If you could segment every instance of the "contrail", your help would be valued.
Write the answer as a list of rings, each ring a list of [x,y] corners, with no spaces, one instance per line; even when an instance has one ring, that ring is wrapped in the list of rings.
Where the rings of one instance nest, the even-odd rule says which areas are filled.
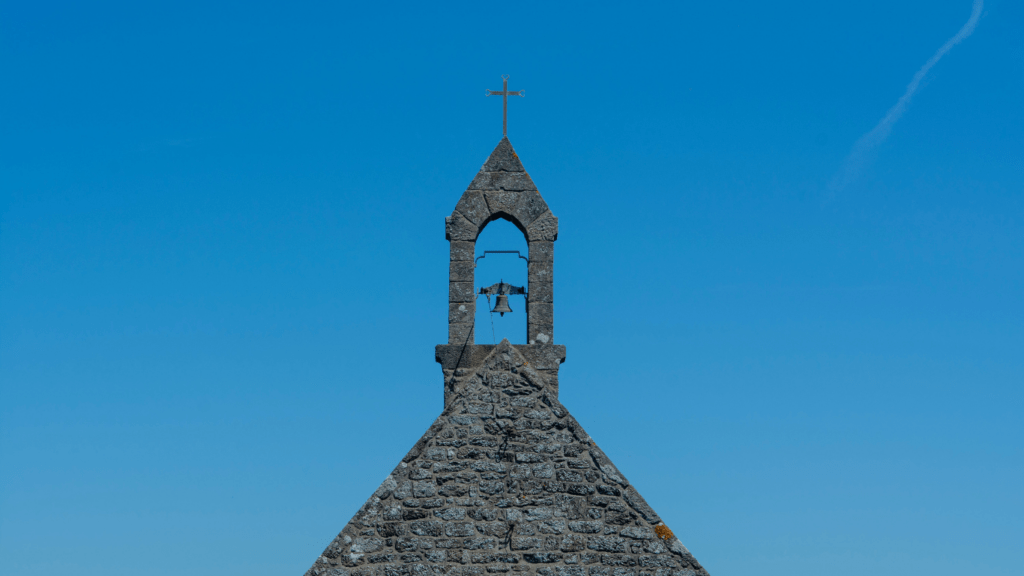
[[[829,186],[830,193],[835,193],[850,184],[866,161],[867,154],[886,139],[895,123],[903,114],[925,75],[954,46],[970,36],[973,32],[983,9],[983,0],[974,0],[970,17],[963,27],[938,50],[917,72],[898,101],[872,130],[860,138],[854,145],[839,171],[833,178]]]

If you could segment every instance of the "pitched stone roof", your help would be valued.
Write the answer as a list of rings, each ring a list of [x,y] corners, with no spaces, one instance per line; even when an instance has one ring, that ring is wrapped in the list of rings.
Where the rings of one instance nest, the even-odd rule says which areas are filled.
[[[310,568],[306,576],[484,576],[488,574],[555,576],[707,576],[706,572],[558,400],[547,376],[533,368],[516,348],[503,339],[476,367],[453,370],[446,384],[452,395],[441,415]],[[517,157],[498,158],[495,165],[519,166]]]

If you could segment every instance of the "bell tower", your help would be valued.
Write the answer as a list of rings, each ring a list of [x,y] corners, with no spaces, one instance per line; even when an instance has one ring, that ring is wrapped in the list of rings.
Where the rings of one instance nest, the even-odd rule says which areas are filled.
[[[477,237],[489,223],[497,219],[504,219],[515,225],[525,236],[528,246],[528,279],[526,288],[527,344],[514,346],[534,368],[549,378],[553,390],[557,391],[557,374],[559,366],[565,359],[565,347],[554,343],[553,286],[554,244],[558,234],[558,223],[506,136],[502,138],[461,197],[450,216],[445,217],[446,239],[450,241],[448,332],[448,343],[436,346],[436,358],[445,373],[445,405],[453,392],[449,385],[456,370],[473,368],[484,360],[495,346],[474,343],[474,331],[477,294],[475,290],[475,250]]]
[[[566,355],[565,347],[554,342],[553,291],[554,246],[558,223],[506,137],[502,138],[446,220],[446,237],[450,242],[448,343],[436,345],[435,356],[444,373],[444,408],[438,417],[305,573],[311,576],[709,576],[707,572],[558,399],[558,370]],[[528,245],[527,287],[500,283],[475,291],[475,245],[481,231],[496,218],[509,221],[523,233]],[[477,296],[492,294],[506,297],[498,311],[508,313],[507,294],[526,295],[527,344],[475,344],[474,335]],[[507,90],[507,76],[503,91],[488,91],[505,99],[523,92]],[[682,523],[686,533],[701,528],[693,523]]]

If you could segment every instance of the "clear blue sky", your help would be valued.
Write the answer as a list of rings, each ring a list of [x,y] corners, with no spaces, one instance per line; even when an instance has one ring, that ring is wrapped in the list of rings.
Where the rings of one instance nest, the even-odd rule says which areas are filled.
[[[839,190],[831,186],[856,142],[876,126],[928,59],[967,22],[972,1],[580,3],[66,3],[6,1],[0,10],[0,548],[0,573],[7,575],[300,575],[440,412],[443,378],[432,348],[446,340],[447,256],[443,220],[501,136],[500,100],[483,96],[507,75],[527,96],[510,102],[509,137],[561,224],[556,254],[556,341],[569,347],[561,378],[562,400],[712,575],[1019,574],[1024,524],[1024,112],[1024,4],[987,0],[974,32],[933,66],[888,136]],[[488,256],[486,281],[515,280],[522,264]],[[517,238],[499,227],[485,231],[481,248],[516,248]],[[522,340],[521,300],[494,332]]]

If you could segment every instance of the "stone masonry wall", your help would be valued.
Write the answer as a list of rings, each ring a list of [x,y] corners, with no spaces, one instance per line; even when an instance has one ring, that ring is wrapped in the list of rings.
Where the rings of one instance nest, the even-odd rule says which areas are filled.
[[[492,573],[535,576],[707,576],[706,572],[550,391],[547,377],[534,369],[517,349],[503,340],[473,369],[450,375],[452,396],[441,415],[310,568],[306,576],[485,576]]]

